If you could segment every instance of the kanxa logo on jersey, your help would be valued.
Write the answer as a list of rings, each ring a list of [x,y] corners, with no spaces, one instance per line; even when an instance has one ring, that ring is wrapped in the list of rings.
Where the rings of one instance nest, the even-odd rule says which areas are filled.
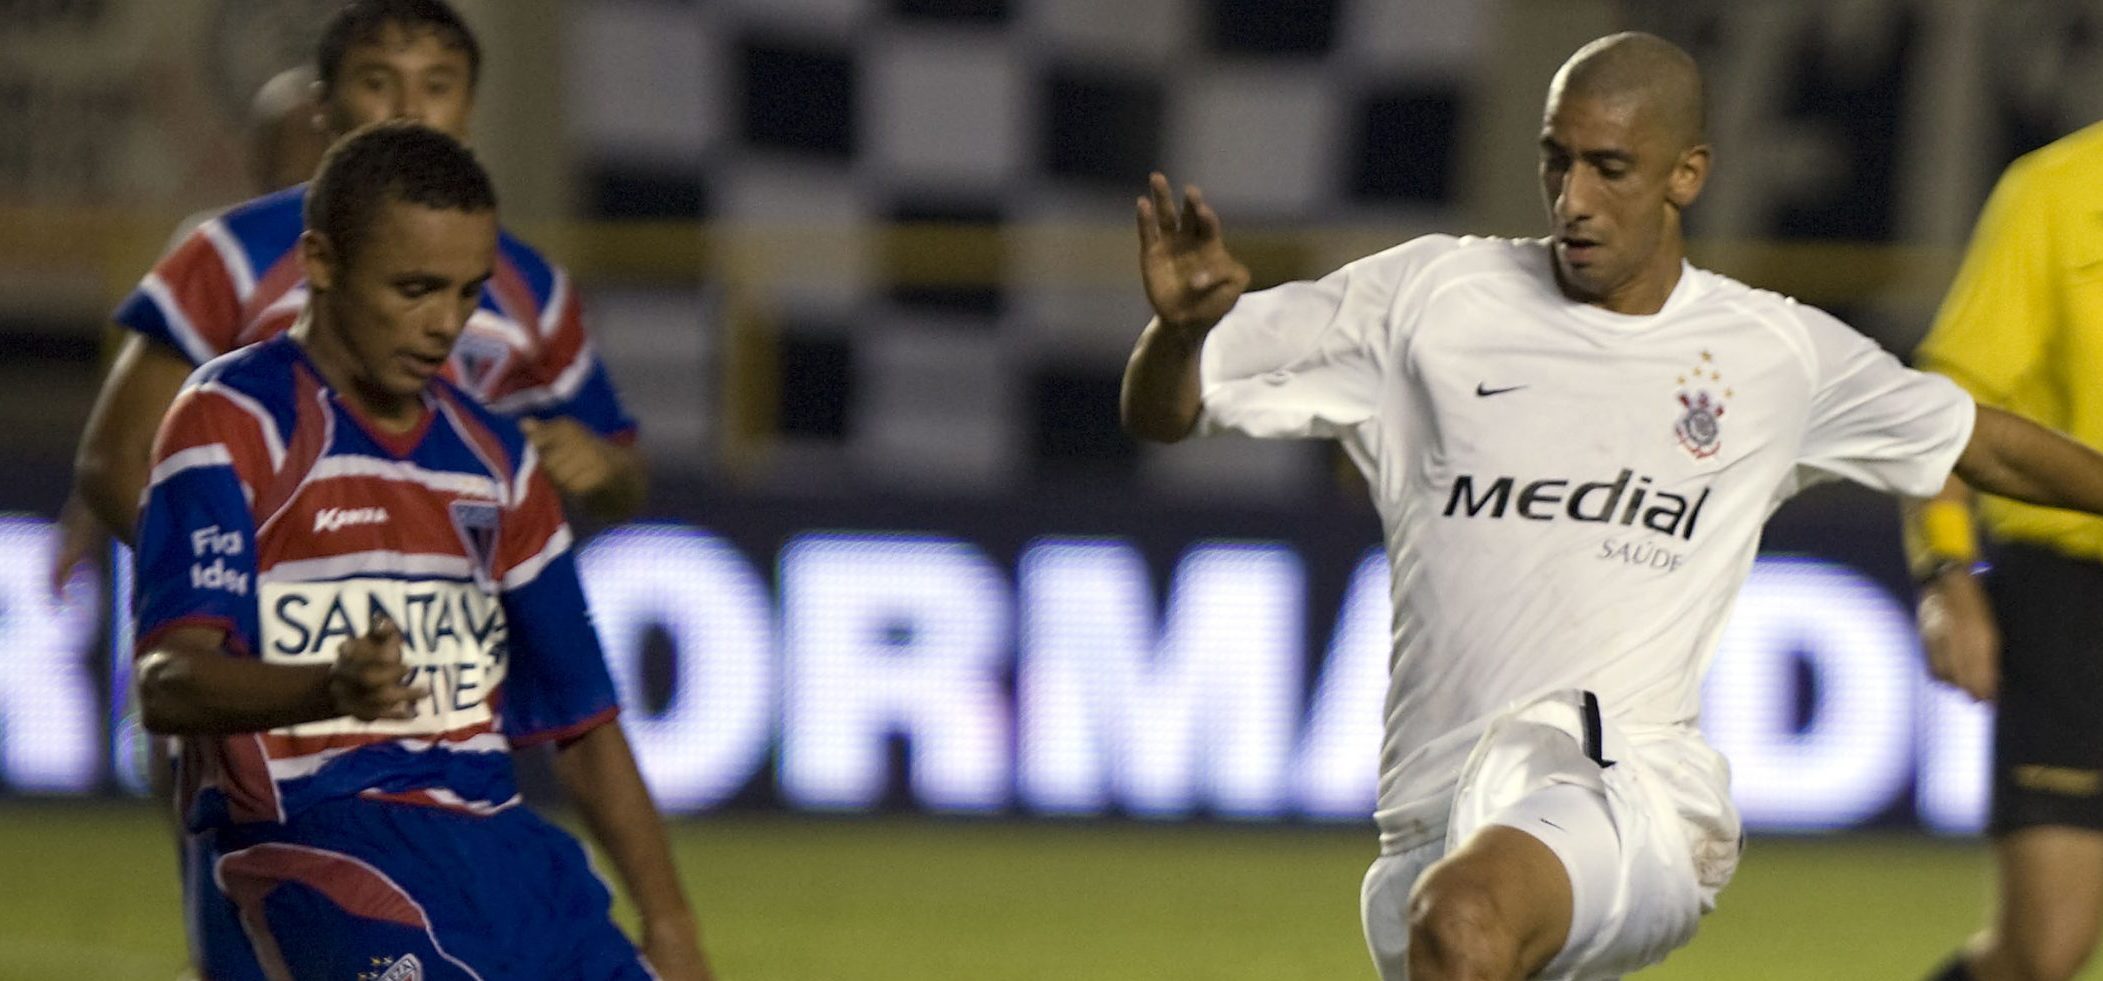
[[[350,526],[384,524],[391,518],[385,507],[361,507],[357,508],[322,508],[315,513],[313,532],[332,532]]]
[[[267,584],[261,592],[263,657],[273,663],[315,663],[333,660],[344,642],[367,633],[378,616],[386,616],[400,627],[402,658],[411,675],[409,684],[427,687],[431,694],[419,704],[416,719],[393,723],[364,723],[343,719],[295,727],[296,733],[317,734],[355,727],[361,730],[439,731],[486,721],[490,716],[485,700],[506,674],[508,627],[499,601],[487,591],[467,582],[420,582],[380,579],[353,579],[327,582]]]

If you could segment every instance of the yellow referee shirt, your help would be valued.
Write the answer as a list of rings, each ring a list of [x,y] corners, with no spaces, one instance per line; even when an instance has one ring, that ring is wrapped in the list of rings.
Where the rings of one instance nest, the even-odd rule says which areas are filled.
[[[2005,171],[1985,206],[1956,279],[1930,333],[1915,352],[1916,366],[1950,376],[1982,403],[2000,407],[2065,432],[2089,446],[2103,449],[2103,124],[2096,124],[2018,159]],[[1986,496],[1980,507],[1985,526],[1994,537],[2048,546],[2072,557],[2103,561],[2103,519]]]

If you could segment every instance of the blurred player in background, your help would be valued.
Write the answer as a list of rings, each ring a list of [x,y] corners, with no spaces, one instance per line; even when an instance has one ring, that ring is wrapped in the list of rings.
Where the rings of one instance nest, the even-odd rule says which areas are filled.
[[[1993,496],[1979,498],[1977,508],[1994,543],[1991,574],[1978,578],[1970,491],[1953,481],[1942,495],[1909,513],[1909,558],[1918,583],[1921,631],[1935,675],[1980,699],[1998,699],[1989,830],[1999,873],[1997,914],[1992,924],[1946,967],[1938,978],[2041,981],[2072,978],[2090,956],[2103,915],[2103,659],[2103,520]],[[2096,260],[2103,257],[2103,184],[2103,127],[2092,127],[2023,157],[2005,171],[1980,218],[1956,282],[1915,358],[1922,368],[1947,375],[1979,400],[2066,430],[2092,446],[2103,446],[2103,286]]]
[[[266,193],[310,180],[328,146],[328,136],[320,102],[316,99],[317,79],[315,67],[302,65],[284,70],[265,82],[252,101],[248,132],[249,174],[256,193]]]
[[[332,149],[304,200],[305,230],[296,251],[309,292],[291,329],[216,361],[189,379],[160,428],[139,539],[138,692],[148,728],[182,737],[181,805],[194,841],[186,904],[208,977],[225,981],[268,978],[705,978],[709,974],[659,819],[617,721],[615,692],[581,595],[558,496],[517,423],[489,411],[441,374],[499,265],[494,190],[472,155],[444,133],[398,121],[357,132]],[[609,918],[611,898],[575,841],[521,805],[510,758],[514,747],[552,744],[556,773],[641,911],[648,966]]]
[[[1809,482],[1839,478],[1914,497],[1932,496],[1954,470],[1973,485],[2051,505],[2103,513],[2103,456],[2009,413],[1979,406],[1948,379],[1912,371],[1830,315],[1686,264],[1681,219],[1708,177],[1699,70],[1681,49],[1647,34],[1619,34],[1585,45],[1554,75],[1538,144],[1551,235],[1533,240],[1426,236],[1350,264],[1326,278],[1243,295],[1249,273],[1224,247],[1219,219],[1193,186],[1178,207],[1161,174],[1138,204],[1143,280],[1156,317],[1141,334],[1126,373],[1122,415],[1133,433],[1163,442],[1212,433],[1339,440],[1366,474],[1384,524],[1396,608],[1377,821],[1383,850],[1362,885],[1362,916],[1371,954],[1387,981],[1617,977],[1656,962],[1687,941],[1736,867],[1742,838],[1724,763],[1697,728],[1701,681],[1771,510]]]
[[[252,100],[245,134],[246,164],[253,193],[265,194],[309,180],[329,142],[315,94],[315,71],[304,65],[278,73],[262,85]],[[106,551],[110,541],[109,532],[77,491],[68,497],[58,519],[61,540],[49,571],[52,594],[59,594],[80,564]],[[199,213],[183,220],[169,243],[170,251],[180,246],[196,228],[219,213],[215,210]],[[131,331],[113,324],[105,330],[102,346],[106,356],[113,356],[133,335]]]
[[[146,461],[154,428],[185,377],[207,359],[280,333],[295,319],[308,290],[294,250],[305,189],[297,186],[237,206],[201,225],[159,262],[114,315],[118,326],[131,333],[105,380],[76,455],[76,495],[110,532],[129,540],[146,478]],[[633,445],[635,429],[586,335],[570,277],[526,244],[505,234],[495,276],[453,354],[448,376],[493,409],[522,419],[559,491],[591,516],[612,521],[634,515],[647,492],[644,460]],[[323,30],[316,61],[322,117],[335,135],[381,119],[408,118],[465,139],[480,65],[479,46],[466,24],[443,0],[352,0]]]

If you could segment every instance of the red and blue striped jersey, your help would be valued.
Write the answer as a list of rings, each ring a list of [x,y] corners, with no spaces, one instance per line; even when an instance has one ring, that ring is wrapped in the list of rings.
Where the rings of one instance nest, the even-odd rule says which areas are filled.
[[[224,629],[229,654],[284,665],[331,664],[343,642],[367,632],[382,613],[399,625],[412,684],[430,688],[411,719],[362,722],[346,716],[263,732],[185,739],[181,761],[185,812],[196,830],[232,822],[283,821],[317,802],[354,795],[489,814],[518,801],[509,751],[516,745],[573,737],[614,718],[616,695],[579,586],[559,498],[518,427],[439,378],[425,391],[423,421],[405,434],[376,429],[329,387],[292,337],[281,336],[206,363],[186,384],[159,428],[138,545],[137,650],[147,651],[172,628],[200,625]]]
[[[196,364],[281,333],[297,320],[309,294],[296,247],[303,225],[304,184],[240,204],[202,223],[159,261],[113,314],[118,325],[169,346]],[[572,417],[610,439],[632,440],[636,426],[620,401],[584,330],[580,304],[567,273],[508,232],[500,235],[496,268],[449,361],[447,376],[477,400],[508,416]]]

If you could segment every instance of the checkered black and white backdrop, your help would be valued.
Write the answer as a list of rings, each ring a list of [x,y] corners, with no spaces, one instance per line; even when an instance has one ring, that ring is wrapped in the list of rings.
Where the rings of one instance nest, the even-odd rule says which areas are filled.
[[[705,469],[721,459],[726,318],[757,316],[772,337],[766,412],[778,434],[755,469],[767,483],[855,482],[945,492],[1000,492],[1064,479],[1118,479],[1274,500],[1325,486],[1327,458],[1315,447],[1236,444],[1141,448],[1115,431],[1116,379],[1145,313],[1132,265],[1131,203],[1152,168],[1201,184],[1233,229],[1325,220],[1424,231],[1448,217],[1465,95],[1459,79],[1484,27],[1476,0],[604,0],[574,8],[568,38],[565,116],[589,218],[695,221],[726,237],[743,231],[781,243],[761,261],[743,264],[737,298],[718,275],[704,289],[598,285],[589,295],[604,353],[645,420],[658,459]],[[954,222],[986,232],[955,259],[885,228]],[[1289,272],[1318,272],[1351,256],[1295,256]]]

